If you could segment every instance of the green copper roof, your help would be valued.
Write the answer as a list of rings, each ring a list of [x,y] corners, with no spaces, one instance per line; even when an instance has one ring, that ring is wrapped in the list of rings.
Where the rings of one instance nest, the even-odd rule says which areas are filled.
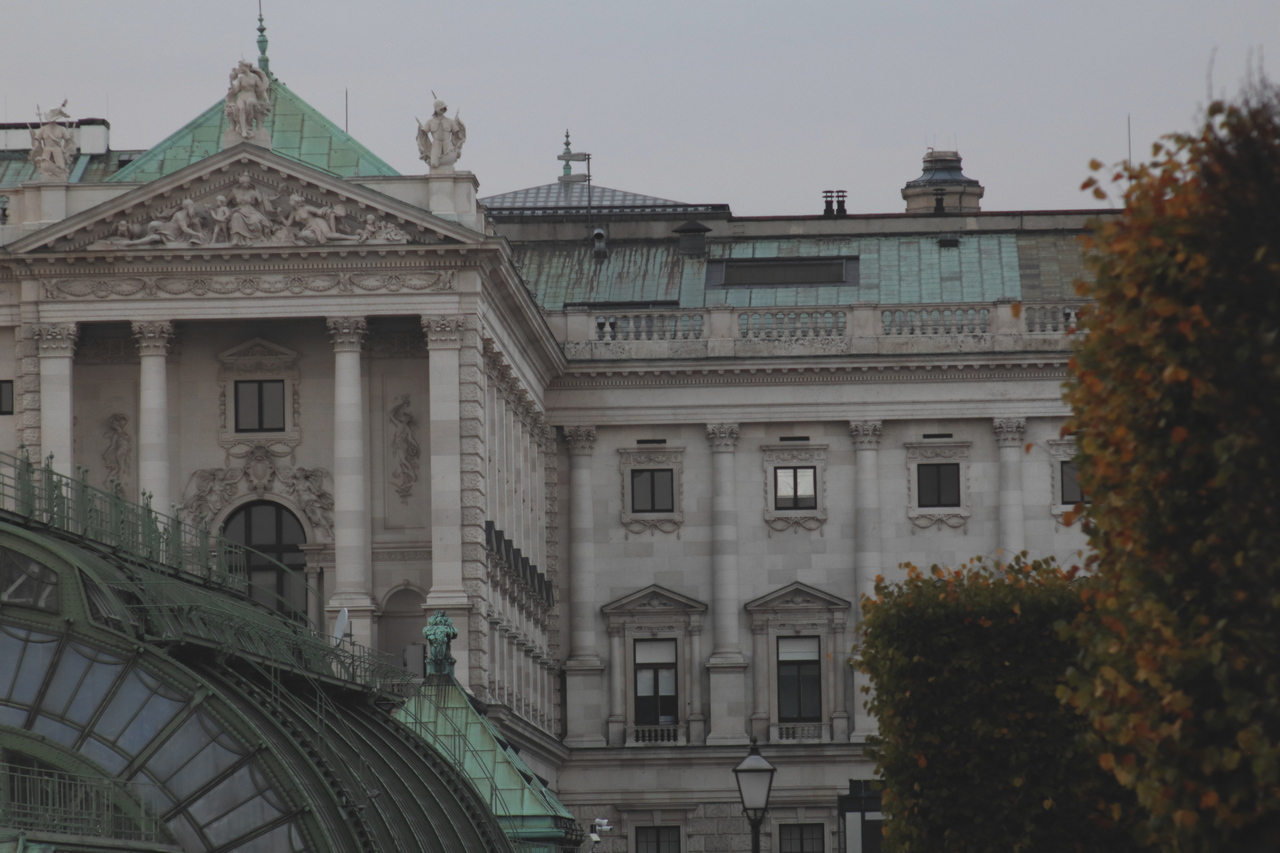
[[[273,79],[271,89],[272,112],[266,121],[271,133],[274,153],[340,177],[380,175],[396,176],[396,171],[294,93],[280,81]],[[108,178],[109,182],[146,182],[162,177],[220,151],[227,120],[223,112],[224,102],[220,100],[191,122]]]
[[[573,816],[551,791],[547,789],[507,743],[488,719],[480,714],[454,679],[448,676],[433,676],[396,713],[397,719],[421,736],[436,750],[444,755],[470,780],[497,818],[509,838],[522,851],[576,850],[584,837]]]

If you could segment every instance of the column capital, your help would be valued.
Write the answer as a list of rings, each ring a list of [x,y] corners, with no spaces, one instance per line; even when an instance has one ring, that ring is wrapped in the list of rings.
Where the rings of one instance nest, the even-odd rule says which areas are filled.
[[[35,324],[30,327],[32,336],[36,342],[39,356],[44,357],[69,357],[73,355],[78,335],[78,327],[76,323],[67,323],[63,324]]]
[[[712,452],[732,452],[736,449],[736,445],[739,435],[739,424],[724,423],[722,424],[707,424],[706,429],[706,436]]]
[[[576,425],[563,427],[564,436],[571,455],[580,456],[588,456],[592,454],[597,435],[596,426],[586,426]]]
[[[429,349],[450,348],[456,348],[460,346],[461,340],[461,334],[465,327],[465,317],[461,315],[421,315],[420,319],[423,331],[426,336]]]
[[[882,421],[876,420],[872,421],[849,421],[850,434],[857,449],[874,450],[878,448],[882,432]]]
[[[168,354],[169,347],[174,337],[173,323],[167,321],[136,321],[131,324],[133,334],[138,343],[140,355],[144,356],[157,355],[164,356]]]
[[[363,317],[331,317],[326,320],[327,328],[336,352],[359,352],[367,331],[367,320]]]
[[[993,428],[999,447],[1016,447],[1021,445],[1026,425],[1026,418],[995,418],[993,422]]]

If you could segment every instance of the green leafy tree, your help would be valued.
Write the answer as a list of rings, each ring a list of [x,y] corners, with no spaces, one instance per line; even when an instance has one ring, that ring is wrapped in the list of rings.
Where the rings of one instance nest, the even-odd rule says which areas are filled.
[[[1085,523],[1096,557],[1097,584],[1088,594],[1090,609],[1074,627],[1083,648],[1063,698],[1087,714],[1096,733],[1100,765],[1137,794],[1149,836],[1169,851],[1240,851],[1275,838],[1280,800],[1280,95],[1266,82],[1252,84],[1236,102],[1212,104],[1198,133],[1170,137],[1155,146],[1150,163],[1122,168],[1113,180],[1129,183],[1123,216],[1098,228],[1092,238],[1094,282],[1079,287],[1096,305],[1085,313],[1067,392],[1079,438],[1081,483],[1092,499]]]
[[[1071,575],[1050,562],[1025,563],[1020,556],[1010,564],[990,566],[977,559],[958,571],[935,567],[930,574],[909,566],[906,580],[891,585],[878,578],[875,598],[864,598],[859,665],[875,685],[867,707],[878,719],[879,735],[870,749],[884,782],[885,849],[897,853],[983,853],[1027,851],[1038,853],[1090,853],[1123,851],[1134,847],[1106,808],[1123,790],[1098,769],[1095,754],[1084,741],[1088,721],[1059,701],[1055,692],[1078,647],[1058,631],[1085,607]]]

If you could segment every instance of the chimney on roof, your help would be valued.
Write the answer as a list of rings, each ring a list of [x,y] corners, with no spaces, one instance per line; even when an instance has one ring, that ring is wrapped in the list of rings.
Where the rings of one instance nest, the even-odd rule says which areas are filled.
[[[984,189],[977,180],[965,177],[962,171],[960,154],[954,151],[936,151],[930,148],[923,159],[923,172],[921,176],[907,183],[901,192],[907,203],[906,212],[922,214],[926,213],[943,214],[976,212],[980,210],[979,201],[984,194]]]

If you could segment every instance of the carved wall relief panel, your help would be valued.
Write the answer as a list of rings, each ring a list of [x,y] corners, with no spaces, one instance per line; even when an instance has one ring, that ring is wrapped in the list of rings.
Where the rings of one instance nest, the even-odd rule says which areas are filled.
[[[419,423],[411,408],[411,398],[409,394],[401,394],[396,399],[391,408],[389,416],[392,432],[390,449],[394,467],[390,477],[402,504],[407,504],[418,478],[419,462],[421,451],[417,435]]]
[[[241,463],[219,468],[198,469],[192,473],[182,495],[181,515],[187,522],[212,524],[215,517],[239,498],[250,494],[259,498],[274,496],[287,498],[308,520],[320,541],[331,541],[333,536],[333,517],[332,474],[325,468],[294,467],[281,463],[280,456],[264,445],[255,445],[241,456],[231,455],[233,460]]]
[[[104,474],[102,482],[103,487],[111,491],[117,482],[127,491],[132,470],[132,440],[130,432],[130,418],[124,414],[117,412],[108,416],[104,422],[102,436],[105,445],[101,455]]]

